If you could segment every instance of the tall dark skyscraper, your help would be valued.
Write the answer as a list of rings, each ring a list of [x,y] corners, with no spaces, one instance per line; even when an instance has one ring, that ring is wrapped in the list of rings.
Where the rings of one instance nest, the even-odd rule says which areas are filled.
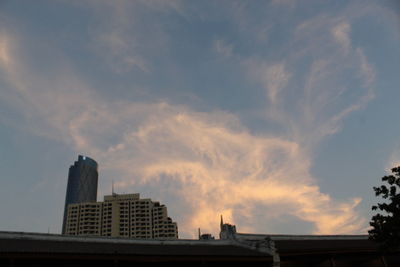
[[[68,205],[71,204],[87,202],[97,202],[98,172],[98,165],[96,161],[88,157],[83,156],[79,154],[78,159],[79,160],[74,162],[74,165],[70,166],[69,170],[65,204],[63,223],[62,230],[62,234],[66,234],[65,233]]]

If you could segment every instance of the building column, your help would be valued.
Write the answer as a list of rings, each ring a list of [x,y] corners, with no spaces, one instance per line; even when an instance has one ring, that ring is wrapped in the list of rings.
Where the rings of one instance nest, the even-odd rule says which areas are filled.
[[[330,262],[332,267],[336,267],[336,263],[335,262],[334,257],[331,256],[330,258]]]
[[[381,257],[382,264],[384,267],[388,267],[386,260],[384,255],[381,255],[380,259]]]
[[[280,267],[280,257],[278,253],[276,252],[274,252],[273,255],[273,267]]]

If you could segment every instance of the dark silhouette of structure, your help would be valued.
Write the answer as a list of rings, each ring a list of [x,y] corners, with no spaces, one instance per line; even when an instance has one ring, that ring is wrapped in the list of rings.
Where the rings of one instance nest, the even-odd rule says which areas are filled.
[[[324,236],[300,235],[275,235],[232,233],[228,239],[210,240],[187,240],[182,239],[170,240],[144,240],[128,238],[73,236],[34,233],[6,232],[0,231],[0,266],[20,267],[43,266],[85,266],[90,267],[113,266],[117,267],[140,266],[152,267],[169,266],[189,266],[194,267],[199,266],[226,266],[301,267],[317,266],[322,267],[356,266],[383,267],[400,266],[400,251],[383,252],[379,250],[377,244],[368,239],[367,235],[361,236],[352,235]],[[225,229],[234,230],[229,227]]]
[[[368,235],[304,235],[260,234],[240,233],[236,231],[236,226],[229,224],[223,222],[221,217],[221,222],[220,241],[229,241],[234,244],[261,252],[270,257],[270,263],[266,263],[262,266],[283,267],[315,266],[326,267],[351,266],[359,266],[382,267],[400,266],[400,251],[397,247],[389,251],[382,251],[375,242],[368,240]]]
[[[79,154],[78,159],[79,160],[74,162],[74,165],[70,166],[69,170],[65,204],[63,222],[62,230],[62,234],[66,234],[65,233],[68,205],[71,204],[89,202],[97,202],[98,171],[98,165],[96,161],[88,157],[83,156]]]

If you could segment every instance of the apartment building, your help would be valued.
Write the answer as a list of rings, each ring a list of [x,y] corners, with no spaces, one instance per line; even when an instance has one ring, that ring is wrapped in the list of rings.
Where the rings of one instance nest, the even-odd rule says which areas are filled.
[[[148,199],[140,199],[140,194],[113,194],[104,197],[104,202],[96,202],[72,204],[68,205],[66,228],[66,235],[87,236],[101,236],[122,237],[144,239],[178,239],[178,233],[177,225],[168,215],[166,206]]]

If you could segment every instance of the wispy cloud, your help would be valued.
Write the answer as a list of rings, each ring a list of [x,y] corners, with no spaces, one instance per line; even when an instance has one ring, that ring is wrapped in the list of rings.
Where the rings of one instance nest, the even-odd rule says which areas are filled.
[[[350,33],[351,27],[350,29],[350,24],[346,22],[342,22],[332,28],[332,33],[335,39],[343,48],[346,54],[348,53],[351,48],[351,44]]]
[[[9,49],[10,51],[9,41],[4,34],[1,34],[0,45],[0,63],[5,67],[7,67],[11,64],[10,53]]]
[[[256,231],[264,231],[268,229],[254,229],[255,206],[261,204],[275,208],[269,215],[276,218],[284,213],[276,207],[285,207],[285,214],[290,214],[315,225],[314,233],[347,233],[357,231],[362,223],[353,210],[359,199],[355,199],[348,202],[337,202],[321,192],[309,172],[310,162],[297,143],[274,136],[256,136],[249,133],[234,115],[222,112],[198,113],[185,106],[173,106],[163,102],[156,103],[108,102],[95,95],[90,94],[90,89],[81,86],[76,92],[70,91],[67,83],[62,80],[54,81],[62,86],[56,91],[50,89],[42,79],[28,80],[14,72],[14,77],[26,84],[33,84],[34,91],[24,87],[24,100],[18,109],[36,125],[36,132],[42,131],[56,136],[66,143],[73,145],[76,151],[93,155],[99,161],[103,179],[117,179],[117,190],[137,191],[141,188],[147,188],[152,192],[151,196],[169,204],[169,200],[176,199],[169,206],[170,211],[180,224],[180,231],[186,236],[191,236],[193,232],[199,226],[208,231],[217,232],[217,216],[222,213],[232,222],[236,222],[238,217],[246,217],[250,220],[240,222],[242,227]],[[19,88],[12,88],[15,95],[20,93]],[[176,210],[174,204],[180,206],[180,211]],[[61,96],[64,101],[57,101]]]
[[[282,89],[284,89],[287,85],[290,77],[290,73],[286,72],[283,63],[277,63],[279,64],[274,64],[270,66],[268,66],[262,71],[264,72],[261,78],[267,89],[267,93],[270,103],[274,105],[277,105],[278,97],[278,95]]]
[[[226,43],[225,41],[221,39],[218,39],[214,41],[214,47],[215,51],[224,57],[228,58],[232,55],[233,49],[233,45],[231,44]]]
[[[232,222],[236,223],[238,217],[247,217],[248,220],[239,222],[241,226],[251,229],[258,217],[254,214],[260,204],[272,208],[273,212],[262,218],[268,222],[268,216],[275,217],[284,213],[294,215],[300,219],[315,224],[314,233],[346,233],[357,231],[362,224],[352,208],[361,200],[356,199],[348,203],[338,203],[325,194],[321,193],[309,171],[310,161],[297,144],[277,137],[257,137],[250,134],[245,130],[233,130],[222,122],[213,122],[213,114],[185,113],[187,114],[172,114],[169,118],[149,124],[143,127],[137,137],[140,141],[134,143],[140,147],[140,151],[144,150],[151,154],[152,162],[143,168],[142,175],[146,182],[156,185],[164,179],[168,180],[167,186],[170,193],[181,195],[185,203],[189,203],[189,213],[197,220],[189,220],[184,226],[184,230],[195,229],[197,223],[207,230],[216,232],[217,225],[209,217],[216,218],[219,213],[227,212],[231,217]],[[285,213],[277,207],[285,207]],[[172,154],[169,148],[173,144]],[[240,124],[234,127],[241,129]]]
[[[151,192],[148,196],[166,203],[171,214],[179,222],[180,232],[191,237],[197,227],[216,234],[219,214],[223,214],[231,223],[238,223],[241,229],[260,232],[269,232],[268,223],[287,214],[312,225],[312,233],[354,233],[362,230],[366,223],[355,210],[361,199],[336,200],[320,190],[317,177],[312,176],[313,150],[327,136],[339,131],[344,119],[353,112],[362,108],[373,98],[374,70],[363,51],[351,43],[351,21],[325,15],[312,18],[297,26],[292,33],[288,46],[282,48],[286,52],[284,61],[263,59],[239,54],[233,46],[221,40],[214,41],[214,50],[226,57],[233,57],[252,81],[265,90],[265,120],[281,123],[283,131],[279,134],[255,133],[244,126],[236,115],[221,111],[199,112],[186,105],[176,105],[160,100],[137,102],[125,100],[106,100],[89,85],[73,68],[64,65],[56,71],[60,74],[50,78],[37,72],[34,66],[15,57],[10,51],[9,39],[5,34],[0,35],[0,67],[10,86],[2,89],[0,112],[7,106],[24,119],[21,124],[30,131],[68,144],[74,151],[92,156],[99,162],[102,179],[116,179],[117,190],[128,192],[135,191]],[[136,67],[145,72],[151,70],[151,63],[136,50],[142,45],[129,19],[134,3],[123,1],[111,6],[111,20],[100,26],[92,25],[91,32],[96,50],[114,71],[121,73],[130,71]],[[144,2],[140,4],[162,13],[164,1]],[[108,8],[108,2],[101,2],[99,14],[104,14],[104,6]],[[254,30],[255,39],[259,41],[259,33],[266,29]],[[256,223],[261,220],[266,222],[265,229]],[[181,13],[180,6],[168,6]],[[347,82],[349,76],[356,77],[355,82]],[[239,4],[238,10],[246,8]]]
[[[252,58],[241,58],[241,63],[247,70],[248,75],[253,81],[257,81],[266,91],[267,100],[266,111],[267,117],[274,120],[283,126],[289,139],[299,143],[305,148],[312,150],[327,136],[337,133],[340,129],[344,119],[353,112],[366,106],[374,97],[375,71],[360,47],[353,47],[350,34],[351,30],[351,17],[346,21],[340,13],[330,16],[325,14],[313,17],[304,21],[297,26],[292,33],[291,42],[286,46],[280,47],[277,53],[285,53],[285,61],[280,63]]]
[[[175,12],[179,14],[183,14],[182,5],[179,0],[165,1],[152,0],[150,1],[134,1],[119,0],[115,1],[85,1],[86,5],[91,9],[95,10],[95,23],[90,24],[89,31],[92,41],[92,46],[94,51],[106,62],[106,66],[110,66],[114,72],[121,74],[137,69],[143,72],[150,72],[152,67],[150,61],[146,56],[149,53],[145,53],[147,46],[162,48],[167,42],[167,38],[162,29],[162,25],[150,19],[146,19],[146,25],[147,31],[139,30],[138,21],[143,20],[149,12],[157,12],[160,14],[171,12]],[[103,19],[107,16],[107,20]]]

